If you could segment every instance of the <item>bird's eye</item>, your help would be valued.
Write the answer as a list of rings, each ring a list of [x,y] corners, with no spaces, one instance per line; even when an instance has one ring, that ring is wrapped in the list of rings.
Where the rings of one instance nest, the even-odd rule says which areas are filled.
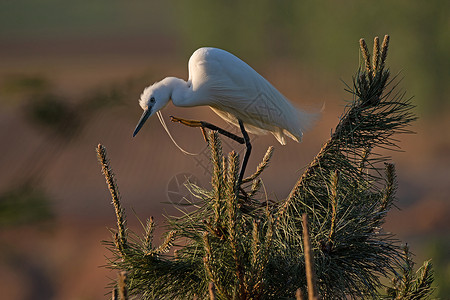
[[[154,97],[151,97],[150,99],[150,103],[155,103],[155,101],[156,101]]]

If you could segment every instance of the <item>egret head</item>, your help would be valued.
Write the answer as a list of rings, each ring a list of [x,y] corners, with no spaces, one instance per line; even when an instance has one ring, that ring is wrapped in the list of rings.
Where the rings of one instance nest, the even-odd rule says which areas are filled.
[[[165,107],[169,101],[171,96],[171,92],[169,87],[165,84],[163,80],[152,85],[144,89],[143,93],[141,95],[139,102],[140,105],[144,111],[133,133],[133,137],[137,134],[142,127],[146,120],[158,111]]]

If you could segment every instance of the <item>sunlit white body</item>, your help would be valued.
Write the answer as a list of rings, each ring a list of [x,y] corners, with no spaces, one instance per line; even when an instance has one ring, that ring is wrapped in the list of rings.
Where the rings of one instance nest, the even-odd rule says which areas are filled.
[[[251,133],[258,134],[272,133],[281,144],[286,144],[286,135],[298,142],[302,139],[303,131],[309,126],[315,115],[297,109],[274,87],[270,83],[247,64],[229,52],[215,48],[200,48],[194,52],[189,61],[189,77],[188,81],[173,77],[168,77],[146,88],[141,95],[139,102],[144,112],[134,133],[135,136],[147,118],[163,108],[171,99],[174,105],[181,107],[208,106],[224,120],[239,127],[238,119],[243,122],[246,130]]]

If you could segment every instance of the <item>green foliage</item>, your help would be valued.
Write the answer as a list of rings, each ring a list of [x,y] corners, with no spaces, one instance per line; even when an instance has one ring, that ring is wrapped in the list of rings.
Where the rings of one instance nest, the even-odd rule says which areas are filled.
[[[395,274],[394,278],[392,280],[392,287],[387,288],[387,294],[386,299],[397,299],[412,300],[423,299],[429,297],[433,291],[432,285],[434,278],[434,274],[430,260],[424,262],[424,264],[414,273],[414,263],[411,257],[408,246],[404,245],[404,259],[403,263],[400,267],[400,272]]]
[[[433,258],[433,269],[435,276],[435,280],[434,281],[436,288],[432,296],[436,296],[439,299],[446,299],[450,293],[450,281],[447,279],[450,278],[450,257],[448,254],[450,247],[450,241],[445,231],[442,236],[434,237],[432,239],[427,246],[427,250],[425,251],[428,256]]]
[[[66,97],[61,96],[52,89],[50,83],[44,78],[36,76],[22,76],[16,75],[9,78],[3,88],[7,93],[22,92],[26,102],[23,107],[23,111],[27,120],[35,127],[43,129],[48,133],[64,139],[67,142],[76,137],[82,130],[87,121],[95,115],[93,114],[105,108],[110,108],[122,104],[130,91],[141,87],[145,83],[143,77],[133,77],[121,82],[98,87],[85,93],[81,98],[70,101]]]
[[[402,263],[410,264],[408,256],[402,255],[399,244],[392,234],[383,232],[382,227],[386,214],[394,203],[397,184],[394,165],[387,162],[389,158],[378,153],[379,149],[397,149],[393,134],[409,132],[406,127],[416,118],[411,111],[413,107],[390,79],[390,72],[385,67],[389,38],[386,36],[381,46],[377,37],[374,42],[374,59],[370,58],[365,41],[360,40],[365,66],[357,72],[350,90],[355,99],[348,105],[335,130],[296,184],[287,199],[279,202],[270,202],[261,195],[259,176],[268,165],[273,149],[269,148],[256,173],[238,183],[239,158],[233,151],[225,158],[216,132],[210,133],[209,138],[213,168],[210,190],[191,184],[189,188],[197,200],[187,209],[180,209],[181,216],[168,218],[167,231],[164,242],[158,246],[152,245],[153,222],[151,218],[144,227],[144,236],[140,237],[126,229],[124,214],[104,147],[99,146],[98,153],[112,195],[118,222],[118,230],[114,232],[114,242],[104,242],[112,254],[108,267],[127,272],[129,293],[148,299],[182,299],[207,296],[209,283],[213,282],[218,299],[291,299],[300,291],[307,291],[305,260],[303,214],[309,219],[310,246],[314,257],[318,293],[323,299],[372,298],[380,297],[379,291],[382,285],[379,278],[393,275]],[[431,265],[427,264],[420,271],[416,281],[413,276],[405,276],[403,285],[398,284],[389,290],[391,295],[404,290],[407,285],[421,295],[426,296],[432,282]]]
[[[29,182],[12,188],[0,195],[0,228],[9,226],[13,226],[25,224],[31,224],[48,220],[53,217],[53,213],[51,210],[49,200],[42,189]]]
[[[301,213],[307,213],[310,217],[312,242],[316,249],[317,274],[319,279],[322,296],[327,298],[353,296],[375,295],[376,289],[380,285],[379,277],[393,271],[393,267],[400,259],[399,250],[392,235],[380,231],[385,216],[394,201],[396,183],[394,165],[386,164],[386,176],[382,176],[380,162],[386,162],[388,158],[376,153],[377,148],[397,149],[391,135],[400,132],[408,132],[405,127],[416,118],[411,113],[412,106],[409,101],[404,99],[402,93],[394,92],[395,85],[386,91],[390,72],[384,68],[388,44],[387,36],[380,51],[379,40],[375,40],[375,58],[372,63],[365,41],[361,40],[361,48],[365,65],[355,76],[352,88],[347,89],[356,97],[348,106],[331,137],[304,173],[285,202],[280,205],[279,216],[281,225],[279,233],[282,246],[280,256],[298,258],[284,262],[295,268],[301,268],[301,255],[298,251],[298,245],[301,245]],[[293,290],[302,283],[298,281],[290,288]]]
[[[64,99],[56,95],[44,93],[46,94],[36,94],[30,99],[25,107],[25,112],[27,117],[32,123],[61,137],[69,139],[78,132],[79,127],[81,126],[78,114],[72,106]]]
[[[50,82],[44,77],[39,75],[33,74],[21,75],[17,74],[13,74],[5,78],[1,87],[1,91],[7,93],[11,94],[20,93],[29,93],[33,94],[45,92],[49,90],[51,86]]]

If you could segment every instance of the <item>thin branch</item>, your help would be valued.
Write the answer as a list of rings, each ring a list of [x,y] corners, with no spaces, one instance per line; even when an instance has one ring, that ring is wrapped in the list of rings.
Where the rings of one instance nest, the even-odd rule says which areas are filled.
[[[308,289],[308,299],[313,300],[318,297],[317,280],[315,272],[314,263],[314,254],[311,246],[308,219],[307,214],[303,214],[303,230],[304,250],[306,270],[307,283]]]
[[[123,271],[118,274],[118,283],[119,299],[122,300],[128,300],[128,293],[126,284],[127,278],[127,273]]]
[[[304,300],[303,293],[301,289],[299,287],[296,291],[296,300]]]
[[[215,286],[213,282],[210,282],[208,286],[210,298],[210,300],[216,300]]]
[[[119,189],[116,183],[114,174],[110,166],[109,158],[108,160],[107,155],[106,149],[103,145],[99,144],[96,149],[98,159],[102,167],[102,171],[104,175],[112,198],[112,202],[114,206],[117,219],[118,233],[118,241],[121,249],[127,248],[126,225],[126,220],[124,210],[121,206]]]

